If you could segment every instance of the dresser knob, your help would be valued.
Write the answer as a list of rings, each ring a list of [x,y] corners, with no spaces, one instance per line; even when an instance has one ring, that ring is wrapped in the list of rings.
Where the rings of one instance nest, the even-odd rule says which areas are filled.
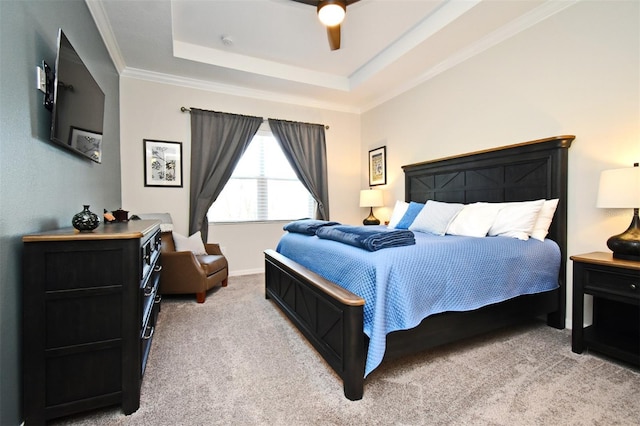
[[[638,285],[634,283],[632,283],[631,285],[630,283],[630,287],[632,290],[636,290],[638,287]]]

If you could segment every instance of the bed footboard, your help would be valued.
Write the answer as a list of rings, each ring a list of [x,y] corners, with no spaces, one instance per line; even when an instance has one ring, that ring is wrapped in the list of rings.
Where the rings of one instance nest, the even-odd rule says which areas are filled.
[[[310,271],[273,250],[265,250],[265,296],[272,299],[343,380],[345,396],[351,400],[360,400],[363,395],[365,358],[365,336],[363,332],[363,309],[365,301],[358,296]]]

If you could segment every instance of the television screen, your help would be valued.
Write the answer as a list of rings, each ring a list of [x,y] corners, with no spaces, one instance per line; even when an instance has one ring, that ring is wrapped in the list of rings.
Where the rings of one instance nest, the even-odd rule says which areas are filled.
[[[51,131],[51,141],[94,161],[100,164],[102,157],[102,142],[105,96],[87,68],[61,29],[58,33],[58,47],[56,60]]]

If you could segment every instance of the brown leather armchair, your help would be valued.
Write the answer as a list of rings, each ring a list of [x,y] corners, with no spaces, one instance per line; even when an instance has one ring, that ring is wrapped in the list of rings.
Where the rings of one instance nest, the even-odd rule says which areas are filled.
[[[228,279],[228,262],[222,253],[218,244],[204,244],[208,255],[196,255],[190,251],[176,252],[172,232],[162,232],[161,247],[161,255],[162,271],[160,281],[160,294],[188,294],[195,293],[197,302],[204,303],[207,291],[218,285],[226,288]]]

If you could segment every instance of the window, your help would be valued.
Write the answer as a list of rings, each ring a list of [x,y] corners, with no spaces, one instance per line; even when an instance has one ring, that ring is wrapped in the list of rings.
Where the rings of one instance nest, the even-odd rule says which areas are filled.
[[[208,212],[208,221],[213,222],[235,222],[291,220],[314,216],[316,205],[312,196],[304,187],[289,164],[273,134],[269,131],[260,130],[254,137],[235,169],[230,179]]]

